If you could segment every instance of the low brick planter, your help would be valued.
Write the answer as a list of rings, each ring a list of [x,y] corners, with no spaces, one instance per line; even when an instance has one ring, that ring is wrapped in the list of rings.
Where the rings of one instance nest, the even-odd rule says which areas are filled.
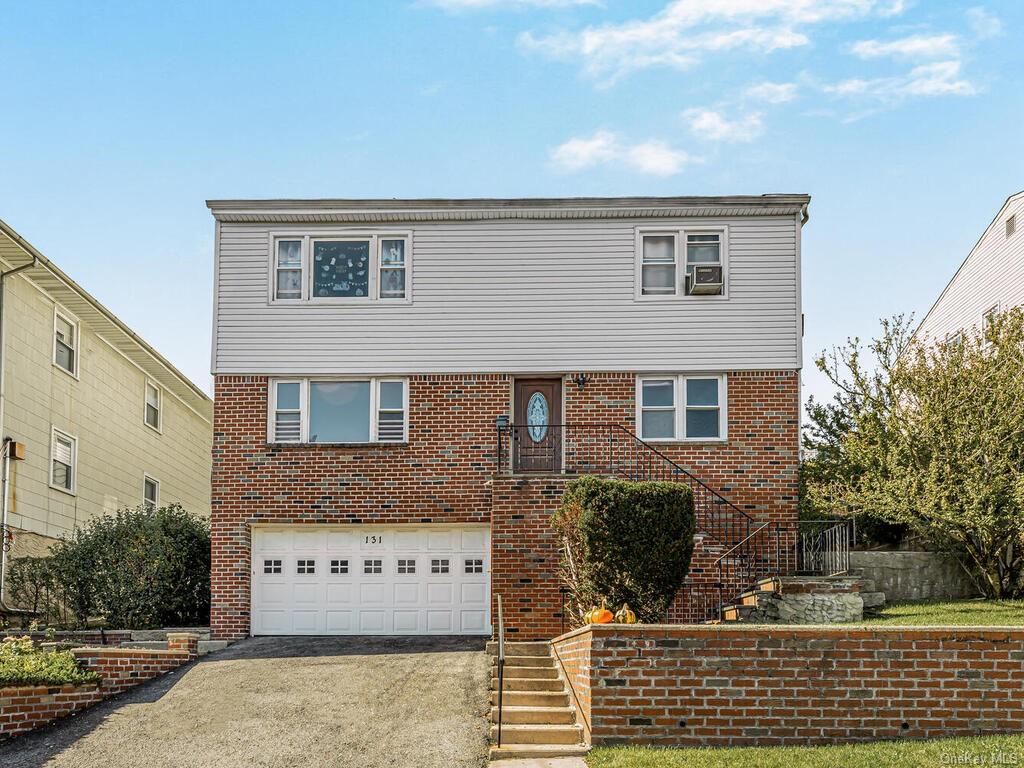
[[[713,746],[822,744],[905,738],[915,739],[1024,732],[1024,628],[859,627],[607,625],[582,628],[553,640],[554,649],[573,688],[573,698],[592,744],[599,745],[626,743],[671,746]]]
[[[146,681],[170,671],[196,658],[198,650],[198,635],[187,633],[175,634],[168,634],[168,650],[125,649],[114,647],[86,647],[73,649],[73,653],[83,666],[100,674],[102,678],[99,684],[54,686],[17,686],[0,688],[0,741],[29,731],[76,712]]]

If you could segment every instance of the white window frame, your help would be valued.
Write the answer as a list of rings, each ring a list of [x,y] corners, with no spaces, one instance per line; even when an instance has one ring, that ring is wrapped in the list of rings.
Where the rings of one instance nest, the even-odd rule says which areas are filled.
[[[162,389],[152,380],[146,378],[144,386],[143,409],[143,421],[146,426],[158,433],[162,433],[163,398]],[[157,410],[157,422],[156,427],[148,422],[148,392],[151,387],[155,390],[157,398],[156,408]]]
[[[47,469],[49,487],[53,489],[72,496],[77,496],[77,470],[78,448],[77,437],[52,425],[49,458]],[[69,488],[53,483],[53,465],[55,458],[55,449],[58,435],[71,442],[71,487]]]
[[[143,478],[143,488],[142,497],[144,506],[147,506],[149,502],[146,498],[146,486],[147,482],[153,483],[155,485],[156,493],[156,498],[153,503],[152,509],[158,509],[160,502],[160,481],[148,473],[144,473]]]
[[[283,230],[271,232],[269,236],[268,283],[268,304],[294,305],[299,304],[371,304],[399,305],[412,303],[413,237],[412,230],[331,230],[319,231],[314,234]],[[312,266],[314,246],[318,242],[369,242],[369,273],[368,295],[363,297],[317,297],[313,295],[313,281]],[[381,297],[379,291],[381,263],[381,240],[401,239],[405,241],[405,297]],[[300,298],[290,298],[280,299],[276,297],[277,279],[277,243],[283,240],[301,240],[301,285]]]
[[[634,301],[712,301],[729,299],[729,243],[730,239],[728,226],[724,224],[676,228],[654,227],[639,227],[635,228]],[[695,295],[686,293],[687,235],[706,235],[717,233],[720,237],[720,263],[723,274],[722,294],[712,295]],[[644,294],[642,283],[643,249],[643,238],[650,235],[657,236],[666,236],[671,235],[675,237],[675,252],[676,278],[675,292],[670,294]]]
[[[727,374],[708,372],[703,373],[669,374],[646,374],[637,376],[635,390],[635,415],[636,435],[645,442],[656,443],[724,443],[728,441],[728,391]],[[688,405],[686,399],[686,383],[687,379],[718,379],[719,437],[690,437],[686,435],[686,413]],[[642,402],[643,381],[663,381],[672,380],[674,384],[673,395],[675,418],[675,438],[648,438],[642,434],[643,423],[642,418],[643,407]],[[711,410],[711,405],[705,408]]]
[[[377,377],[371,376],[325,376],[321,377],[302,378],[286,377],[269,380],[267,427],[267,444],[296,445],[402,445],[408,443],[410,418],[409,403],[409,378],[390,376]],[[348,442],[340,443],[322,442],[310,443],[309,436],[310,397],[310,384],[317,382],[369,382],[370,386],[369,419],[370,417],[369,440],[365,442]],[[274,430],[276,413],[277,385],[283,383],[298,383],[300,388],[300,437],[298,441],[280,441],[276,439]],[[378,435],[379,401],[380,384],[386,382],[398,382],[403,384],[403,433],[400,440],[380,440]]]
[[[77,318],[60,307],[55,305],[53,315],[52,344],[51,359],[52,365],[78,381],[80,378],[81,327]],[[71,325],[74,338],[72,347],[73,357],[73,372],[69,370],[57,362],[57,329],[58,317]]]

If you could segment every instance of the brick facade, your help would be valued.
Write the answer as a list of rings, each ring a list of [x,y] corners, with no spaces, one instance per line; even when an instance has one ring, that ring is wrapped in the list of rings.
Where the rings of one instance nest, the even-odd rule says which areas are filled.
[[[594,745],[624,743],[669,746],[712,746],[821,744],[903,738],[916,739],[1024,732],[1024,629],[973,628],[893,628],[650,626],[608,625],[578,630],[554,641]]]
[[[198,636],[193,634],[173,634],[168,634],[168,650],[151,650],[102,647],[73,649],[74,655],[84,667],[101,675],[100,684],[51,686],[13,686],[0,688],[0,741],[42,726],[92,705],[181,666],[197,657]]]
[[[492,529],[492,593],[504,595],[507,627],[518,639],[549,638],[561,630],[561,609],[556,576],[557,550],[547,522],[560,497],[563,478],[496,476],[496,418],[510,413],[514,377],[500,373],[409,376],[409,438],[404,444],[357,446],[267,445],[267,376],[218,376],[216,380],[212,534],[213,557],[211,629],[216,638],[237,638],[249,635],[249,535],[253,523],[343,524],[464,523],[490,522]],[[798,452],[799,380],[796,371],[728,373],[728,442],[671,444],[659,448],[758,521],[795,521]],[[618,424],[633,432],[635,421],[635,374],[596,372],[581,390],[567,375],[563,380],[564,422],[572,424]],[[674,620],[690,618],[685,604],[673,611]]]

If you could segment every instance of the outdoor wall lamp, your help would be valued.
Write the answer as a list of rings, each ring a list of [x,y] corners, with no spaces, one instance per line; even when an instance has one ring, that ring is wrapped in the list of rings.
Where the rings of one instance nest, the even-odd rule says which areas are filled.
[[[589,380],[589,376],[585,373],[578,373],[571,379],[575,383],[579,390],[583,390]]]

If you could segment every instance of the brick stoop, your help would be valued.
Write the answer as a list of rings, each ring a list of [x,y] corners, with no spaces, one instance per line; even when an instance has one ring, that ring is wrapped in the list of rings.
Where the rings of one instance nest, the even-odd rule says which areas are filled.
[[[491,740],[496,744],[490,748],[490,759],[535,759],[584,755],[589,750],[583,743],[583,730],[576,721],[576,713],[571,705],[569,695],[547,642],[506,642],[502,715],[502,746],[496,746],[498,728],[497,643],[492,642],[487,645],[492,658],[491,697]]]

